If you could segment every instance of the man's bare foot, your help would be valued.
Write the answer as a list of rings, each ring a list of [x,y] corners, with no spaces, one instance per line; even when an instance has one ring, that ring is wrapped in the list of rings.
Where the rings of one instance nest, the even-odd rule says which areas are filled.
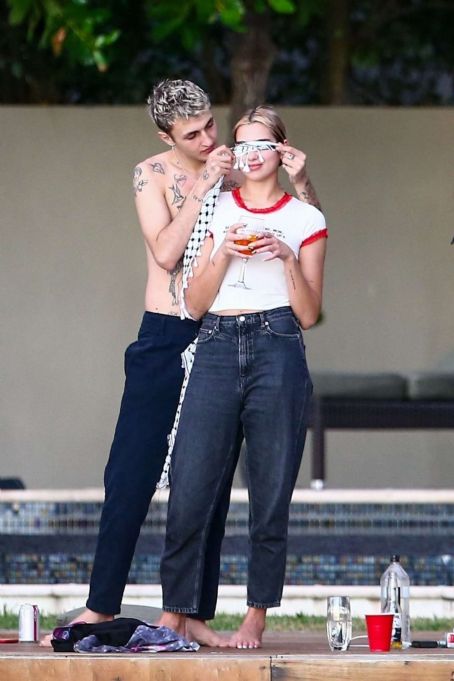
[[[221,636],[207,624],[205,621],[191,618],[187,618],[186,623],[186,638],[190,641],[195,641],[203,646],[214,647],[229,647],[229,640]]]
[[[185,637],[186,631],[186,615],[179,613],[167,612],[163,612],[160,618],[155,624],[158,626],[165,626],[171,629],[181,636]]]
[[[262,641],[262,636],[265,629],[266,609],[256,608],[250,607],[243,621],[238,630],[229,640],[229,646],[242,649],[251,649],[261,647]]]
[[[115,618],[113,615],[98,613],[87,608],[79,615],[73,620],[67,624],[74,624],[77,622],[79,622],[91,624],[95,624],[100,622],[111,621]],[[40,646],[47,647],[51,647],[52,633],[43,637],[40,642]]]

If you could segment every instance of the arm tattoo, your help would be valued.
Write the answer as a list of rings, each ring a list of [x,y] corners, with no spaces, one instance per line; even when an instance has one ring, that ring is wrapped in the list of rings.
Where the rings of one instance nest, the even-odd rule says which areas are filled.
[[[209,178],[209,174],[207,170],[205,169],[202,175],[202,179],[205,180],[207,180]]]
[[[174,184],[170,188],[173,193],[172,204],[177,206],[177,208],[181,208],[183,204],[185,197],[182,193],[179,185],[186,181],[187,177],[183,175],[174,175]]]
[[[204,199],[202,198],[204,197],[198,197],[194,192],[192,195],[192,199],[199,203],[202,203]]]
[[[172,297],[172,304],[177,306],[178,302],[178,297],[177,284],[176,280],[179,273],[183,267],[183,258],[176,264],[175,268],[169,271],[170,279],[169,286],[168,290]]]
[[[316,194],[310,179],[307,179],[305,189],[298,192],[298,196],[302,199],[301,200],[312,205],[321,210],[321,205],[316,196]]]
[[[153,162],[155,163],[150,163],[148,164],[151,168],[153,172],[159,173],[161,174],[165,174],[165,171],[163,165],[159,162]]]
[[[296,286],[295,281],[293,275],[293,273],[290,269],[290,276],[293,287],[293,290],[297,291],[296,290]]]
[[[141,180],[142,170],[138,165],[134,170],[133,179],[133,188],[135,196],[137,196],[137,193],[142,191],[144,187],[148,182],[148,180],[142,179]]]

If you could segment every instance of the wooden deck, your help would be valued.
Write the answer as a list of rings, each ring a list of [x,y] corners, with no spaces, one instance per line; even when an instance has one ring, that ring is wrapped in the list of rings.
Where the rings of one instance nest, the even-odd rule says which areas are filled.
[[[262,649],[248,651],[202,648],[196,653],[122,654],[101,655],[57,654],[36,644],[0,644],[0,681],[212,681],[318,681],[339,680],[362,681],[454,681],[454,649],[414,649],[377,654],[370,653],[367,648],[351,648],[347,653],[330,653],[323,633],[303,632],[279,633],[271,632],[266,635]],[[418,634],[418,638],[438,638],[432,634]]]

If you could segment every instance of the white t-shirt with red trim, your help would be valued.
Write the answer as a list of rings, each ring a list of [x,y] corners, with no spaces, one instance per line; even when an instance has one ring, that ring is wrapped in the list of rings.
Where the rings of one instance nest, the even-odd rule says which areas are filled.
[[[286,193],[273,206],[263,209],[252,209],[246,207],[238,190],[221,193],[217,202],[210,231],[214,241],[213,256],[221,245],[229,228],[235,223],[242,222],[252,226],[257,226],[257,231],[271,233],[286,243],[293,251],[298,259],[299,250],[321,238],[327,238],[328,234],[323,214],[314,206],[300,201]],[[241,257],[232,257],[219,291],[209,310],[214,313],[232,309],[269,310],[290,304],[283,263],[279,258],[266,261],[267,254],[254,254],[248,258],[244,274],[244,281],[247,288],[234,286],[240,277],[242,261]]]

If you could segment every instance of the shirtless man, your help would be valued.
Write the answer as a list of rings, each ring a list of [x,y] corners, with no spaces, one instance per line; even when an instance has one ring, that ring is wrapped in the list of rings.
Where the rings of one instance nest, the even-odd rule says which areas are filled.
[[[167,435],[171,431],[183,378],[181,354],[197,335],[198,322],[180,318],[178,295],[181,281],[182,257],[206,193],[222,175],[228,176],[232,170],[233,154],[226,145],[217,146],[217,129],[206,93],[190,81],[166,80],[156,86],[149,99],[149,113],[159,129],[158,135],[170,149],[146,159],[135,167],[133,184],[137,211],[145,243],[148,271],[145,299],[145,311],[137,340],[127,348],[125,356],[126,381],[116,430],[104,476],[105,496],[86,609],[77,620],[90,623],[111,620],[120,610],[124,590],[138,537],[167,454]],[[227,493],[217,510],[217,520],[208,539],[208,551],[204,579],[204,594],[198,614],[188,621],[187,636],[203,645],[222,646],[229,644],[205,623],[214,617],[219,574],[218,545],[222,542],[224,522],[230,498]],[[305,170],[305,155],[292,147],[282,144],[280,157],[300,199],[317,205],[316,196]],[[50,637],[46,637],[42,645],[50,645]]]

